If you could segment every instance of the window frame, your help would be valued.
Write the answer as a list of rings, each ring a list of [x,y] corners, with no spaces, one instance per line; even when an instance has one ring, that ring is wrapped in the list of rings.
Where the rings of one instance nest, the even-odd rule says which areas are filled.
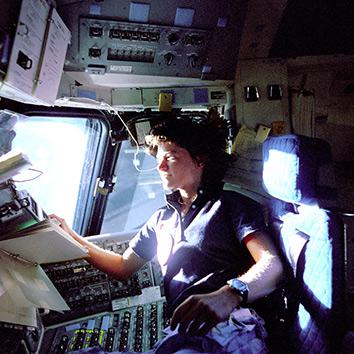
[[[100,161],[95,161],[93,173],[88,190],[78,199],[73,221],[73,229],[83,236],[95,235],[99,233],[106,204],[108,195],[104,195],[96,192],[98,179],[102,178],[107,179],[112,179],[113,177],[110,173],[114,168],[115,161],[114,157],[117,153],[118,143],[112,143],[112,122],[107,112],[88,109],[65,107],[50,107],[35,107],[25,106],[23,107],[16,105],[16,108],[9,108],[15,112],[23,114],[29,117],[49,118],[48,117],[68,118],[96,119],[106,126],[107,134],[99,144],[102,155]],[[84,212],[77,210],[84,206]],[[82,192],[81,187],[79,191],[79,197]],[[96,159],[98,158],[96,150]],[[77,215],[81,213],[81,216]]]

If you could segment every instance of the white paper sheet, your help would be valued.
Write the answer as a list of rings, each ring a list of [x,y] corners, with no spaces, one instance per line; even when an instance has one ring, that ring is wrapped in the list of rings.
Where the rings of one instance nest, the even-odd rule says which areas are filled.
[[[36,326],[37,322],[36,317],[36,308],[41,308],[59,311],[70,310],[65,301],[56,289],[41,267],[36,265],[31,264],[12,257],[0,251],[0,321],[8,322],[31,326]]]

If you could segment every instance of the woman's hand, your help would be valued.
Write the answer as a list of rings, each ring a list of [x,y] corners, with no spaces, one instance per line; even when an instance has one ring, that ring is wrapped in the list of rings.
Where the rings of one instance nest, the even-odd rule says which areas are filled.
[[[49,217],[50,219],[55,220],[56,220],[59,225],[62,229],[76,240],[78,241],[80,238],[80,236],[68,226],[67,222],[62,218],[54,214],[50,214]]]
[[[205,334],[217,324],[228,319],[231,313],[241,302],[241,296],[235,294],[229,286],[227,284],[218,290],[208,294],[203,294],[193,295],[188,298],[181,304],[177,308],[174,312],[171,321],[171,329],[174,330],[179,323],[179,333],[186,333],[192,335],[196,335],[200,336]]]

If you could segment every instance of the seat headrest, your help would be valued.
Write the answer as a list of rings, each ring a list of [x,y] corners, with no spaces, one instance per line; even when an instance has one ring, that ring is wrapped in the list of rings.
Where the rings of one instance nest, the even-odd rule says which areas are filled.
[[[287,202],[298,204],[320,204],[320,201],[332,201],[336,199],[336,194],[334,176],[331,162],[332,160],[330,145],[325,141],[321,139],[292,134],[267,138],[263,144],[263,187],[271,196]]]

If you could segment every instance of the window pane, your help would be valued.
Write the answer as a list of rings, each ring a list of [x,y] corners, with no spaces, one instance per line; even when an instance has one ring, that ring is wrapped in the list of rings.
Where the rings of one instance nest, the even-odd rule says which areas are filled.
[[[133,162],[136,149],[132,147],[128,141],[124,141],[121,146],[115,171],[117,177],[117,181],[114,190],[109,196],[101,231],[102,233],[131,231],[142,226],[152,214],[156,210],[165,203],[164,194],[161,181],[156,166],[156,159],[140,151],[137,157],[139,164],[140,173],[135,167]]]
[[[27,155],[32,163],[33,168],[44,173],[34,180],[17,184],[18,189],[24,189],[28,191],[46,213],[55,213],[65,218],[69,224],[73,227],[76,210],[83,209],[77,207],[81,200],[88,200],[81,195],[83,189],[88,193],[90,188],[88,186],[93,184],[92,179],[97,179],[93,175],[95,160],[92,156],[96,156],[99,150],[99,142],[102,136],[103,125],[97,120],[77,118],[42,117],[31,117],[21,120],[15,125],[16,136],[13,142],[13,148],[18,149]],[[32,171],[30,175],[26,172],[26,178],[32,178],[37,174]],[[19,175],[17,179],[24,179],[25,175]]]

